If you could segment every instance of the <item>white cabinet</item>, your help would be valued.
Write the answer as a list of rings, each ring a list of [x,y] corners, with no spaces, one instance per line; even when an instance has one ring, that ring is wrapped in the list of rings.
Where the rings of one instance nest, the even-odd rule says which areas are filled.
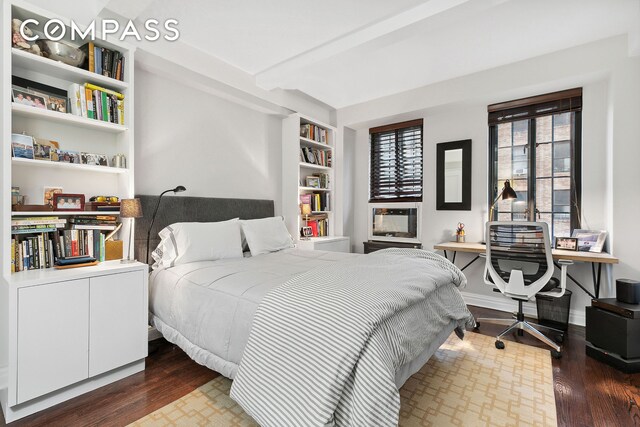
[[[89,376],[95,376],[147,356],[147,312],[143,309],[146,299],[142,271],[132,272],[98,277],[90,279],[90,309],[89,323],[90,327],[89,342]]]
[[[89,304],[89,279],[82,279],[18,289],[18,326],[17,403],[21,403],[88,378]]]
[[[144,369],[144,359],[147,355],[148,271],[146,264],[122,264],[118,261],[108,261],[94,267],[55,271],[31,270],[12,275],[12,291],[9,298],[12,309],[9,316],[11,344],[16,350],[9,366],[9,378],[7,392],[3,397],[4,418],[9,422],[140,371]]]
[[[350,241],[349,237],[338,236],[340,237],[324,237],[307,240],[301,240],[297,242],[297,248],[305,250],[318,250],[336,252],[350,252]]]

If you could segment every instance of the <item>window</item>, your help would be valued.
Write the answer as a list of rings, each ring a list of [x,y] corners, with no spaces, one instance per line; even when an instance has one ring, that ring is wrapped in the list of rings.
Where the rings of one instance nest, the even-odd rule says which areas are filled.
[[[518,195],[517,201],[499,201],[496,206],[493,220],[515,221],[523,220],[548,222],[552,236],[570,236],[573,229],[580,228],[581,159],[581,121],[582,89],[574,89],[515,101],[489,105],[490,156],[489,205],[493,202],[507,179]]]
[[[420,119],[370,129],[370,202],[422,202],[423,170],[422,127],[424,120]]]

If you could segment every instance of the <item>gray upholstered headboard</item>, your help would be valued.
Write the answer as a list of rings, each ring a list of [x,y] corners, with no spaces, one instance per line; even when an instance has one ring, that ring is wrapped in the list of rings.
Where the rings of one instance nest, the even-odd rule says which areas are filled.
[[[177,222],[209,222],[222,221],[234,218],[249,219],[261,218],[274,216],[274,200],[235,199],[217,198],[170,196],[163,196],[153,227],[149,245],[149,251],[153,251],[159,243],[158,233],[166,226]],[[143,262],[146,258],[146,238],[153,212],[158,201],[158,196],[138,195],[134,197],[140,198],[144,217],[136,220],[135,225],[135,258]],[[152,263],[151,255],[148,262]]]

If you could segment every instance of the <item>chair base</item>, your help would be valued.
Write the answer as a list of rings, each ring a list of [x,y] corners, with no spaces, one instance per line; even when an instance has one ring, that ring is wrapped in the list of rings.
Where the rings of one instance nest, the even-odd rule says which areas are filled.
[[[488,323],[509,326],[496,337],[496,348],[503,349],[505,344],[502,341],[502,337],[513,331],[517,331],[521,334],[526,332],[553,349],[552,354],[554,358],[561,358],[561,347],[552,340],[538,330],[541,329],[549,333],[554,333],[559,334],[559,340],[562,340],[564,332],[560,330],[531,322],[525,321],[522,309],[522,301],[518,300],[519,305],[519,309],[517,313],[515,323],[513,319],[495,318],[480,318],[476,319],[476,328],[480,327],[480,323]]]

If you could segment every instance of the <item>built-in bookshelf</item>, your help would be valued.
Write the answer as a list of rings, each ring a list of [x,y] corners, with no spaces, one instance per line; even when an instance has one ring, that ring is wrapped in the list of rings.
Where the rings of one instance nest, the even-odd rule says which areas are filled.
[[[122,68],[118,79],[89,70],[89,62],[77,67],[41,56],[13,45],[11,34],[11,20],[35,18],[39,24],[30,24],[36,34],[49,19],[56,18],[66,23],[71,22],[22,1],[16,0],[4,4],[2,29],[7,36],[3,39],[2,98],[2,112],[3,122],[2,189],[4,194],[10,194],[13,188],[19,188],[20,195],[25,197],[25,204],[34,205],[44,204],[44,187],[57,187],[70,194],[84,194],[86,202],[93,196],[103,195],[124,198],[132,197],[134,193],[133,178],[134,133],[133,128],[133,70],[134,50],[127,45],[109,40],[86,41],[63,38],[62,42],[79,48],[84,45],[99,46],[110,52],[115,52],[126,61],[127,66]],[[109,165],[104,165],[14,157],[11,146],[12,134],[22,134],[46,141],[54,141],[62,152],[95,154],[107,159]],[[108,92],[120,94],[124,109],[122,120],[98,120],[79,110],[73,112],[71,88],[80,88],[85,96],[85,85],[91,85],[86,95],[91,96],[94,88],[99,87]],[[12,101],[12,91],[18,87],[16,80],[32,82],[61,90],[67,94],[68,101],[63,112],[45,108],[39,108]],[[3,205],[2,261],[1,265],[3,276],[11,271],[12,254],[9,250],[12,238],[9,218],[32,216],[33,213],[11,212],[11,206]],[[125,155],[126,167],[112,167],[111,160],[117,154]],[[74,215],[54,211],[47,214],[69,217]],[[115,104],[117,95],[109,95]]]
[[[96,266],[61,270],[53,268],[62,243],[74,252],[73,243],[77,236],[83,246],[79,248],[80,254],[103,254],[100,244],[106,233],[117,228],[119,211],[49,211],[36,209],[45,203],[45,188],[62,188],[62,193],[84,195],[86,202],[93,196],[116,196],[122,199],[134,196],[134,48],[114,40],[101,40],[99,34],[95,42],[107,50],[120,52],[127,66],[120,68],[119,80],[13,47],[12,20],[36,19],[40,24],[29,25],[37,34],[50,19],[57,19],[67,26],[66,36],[60,41],[79,48],[86,41],[70,39],[70,20],[21,0],[6,0],[0,6],[0,119],[2,132],[0,154],[0,250],[0,312],[5,313],[0,322],[0,401],[7,423],[143,369],[146,353],[147,267],[139,263],[122,264],[118,261],[105,261]],[[84,85],[98,86],[111,96],[108,114],[99,120],[84,114],[74,114],[68,101],[62,108],[61,98],[68,99],[70,87],[90,88]],[[32,136],[34,141],[45,141],[50,150],[65,156],[13,156],[12,134]],[[16,81],[33,83],[33,93],[45,87],[55,89],[45,106],[40,108],[13,101],[14,89],[25,88]],[[16,268],[16,248],[24,243],[41,252],[35,269],[29,261]],[[17,186],[24,205],[34,205],[32,210],[12,209],[12,197]],[[113,318],[112,313],[118,313],[117,322],[110,326],[107,317]],[[117,234],[128,237],[128,223]],[[109,342],[110,349],[101,349],[100,342]],[[123,239],[125,257],[128,252],[127,240]],[[117,166],[111,162],[115,155],[119,160]],[[70,152],[74,161],[68,161]]]
[[[336,128],[317,120],[298,114],[293,114],[283,120],[283,212],[288,229],[298,242],[300,247],[313,249],[315,245],[308,242],[327,242],[339,237],[335,227],[341,230],[341,219],[337,213],[336,205],[339,201],[336,196],[336,167],[340,161],[336,148]],[[304,226],[312,234],[308,240],[303,236]]]

